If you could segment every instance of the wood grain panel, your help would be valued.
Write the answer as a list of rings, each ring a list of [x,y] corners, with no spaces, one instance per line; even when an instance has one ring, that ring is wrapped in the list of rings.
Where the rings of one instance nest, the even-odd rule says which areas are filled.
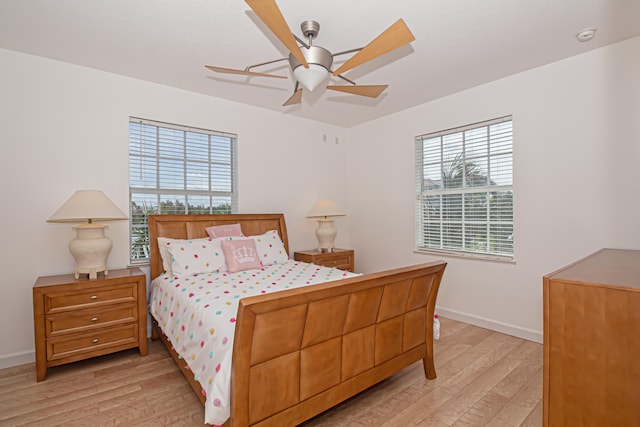
[[[341,380],[344,381],[374,367],[375,365],[375,326],[373,325],[348,333],[343,336],[342,366]]]
[[[408,297],[406,307],[406,311],[411,311],[421,307],[424,307],[427,303],[432,284],[435,277],[432,276],[428,277],[423,277],[415,279],[411,282],[411,286]]]
[[[403,316],[397,316],[397,317],[383,321],[376,325],[375,337],[375,364],[378,365],[398,355],[402,352],[403,329]]]
[[[255,423],[272,414],[294,405],[299,401],[300,353],[294,352],[257,365],[250,368],[249,415],[250,424]]]
[[[342,340],[340,336],[323,342],[319,344],[303,349],[301,353],[300,392],[300,400],[304,400],[309,398],[340,383],[341,377],[341,353]]]
[[[299,350],[301,346],[302,336],[304,331],[307,309],[308,305],[298,305],[282,310],[256,315],[251,356],[251,365],[255,365],[276,357]]]
[[[309,304],[302,343],[303,348],[342,335],[347,309],[349,299],[349,295],[339,295],[341,296],[313,302]]]
[[[412,281],[410,280],[403,281],[385,285],[379,311],[377,320],[380,322],[400,315],[404,312],[407,305],[407,300]]]
[[[381,287],[378,287],[356,292],[350,295],[347,315],[344,328],[344,333],[348,333],[355,330],[374,324],[376,321],[383,290]]]
[[[408,312],[404,316],[403,323],[404,321],[403,327],[402,350],[406,351],[425,342],[426,332],[426,307]]]

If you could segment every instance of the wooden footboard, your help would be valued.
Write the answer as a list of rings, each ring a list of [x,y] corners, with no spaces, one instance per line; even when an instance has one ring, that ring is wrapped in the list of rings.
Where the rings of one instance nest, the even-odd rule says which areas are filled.
[[[341,402],[419,360],[423,360],[426,378],[436,378],[433,357],[433,319],[436,297],[446,263],[436,262],[352,278],[304,288],[247,298],[240,301],[236,327],[233,357],[231,426],[281,426],[298,424]]]

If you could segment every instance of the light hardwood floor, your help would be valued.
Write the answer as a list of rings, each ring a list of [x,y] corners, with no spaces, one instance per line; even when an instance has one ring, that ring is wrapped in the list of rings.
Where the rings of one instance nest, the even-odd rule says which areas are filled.
[[[480,426],[542,426],[542,345],[448,319],[441,319],[441,339],[435,342],[435,364],[438,378],[429,382],[425,377],[421,362],[417,363],[344,403],[305,423],[303,427],[320,426],[372,426],[397,427],[414,426],[457,427]],[[49,369],[46,381],[39,383],[35,382],[35,365],[31,364],[0,370],[0,426],[201,426],[204,418],[204,409],[176,367],[160,341],[150,343],[148,356],[140,357],[136,349]]]

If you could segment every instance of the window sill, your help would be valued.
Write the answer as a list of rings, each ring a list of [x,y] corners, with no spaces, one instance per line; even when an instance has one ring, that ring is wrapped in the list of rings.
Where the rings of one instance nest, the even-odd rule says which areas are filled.
[[[139,267],[150,266],[150,260],[143,260],[139,261],[130,261],[128,267]]]
[[[412,251],[417,254],[428,255],[434,255],[445,256],[470,260],[496,262],[506,264],[511,264],[515,265],[516,263],[515,259],[509,257],[490,255],[469,253],[452,251],[428,249],[421,249],[417,248]]]

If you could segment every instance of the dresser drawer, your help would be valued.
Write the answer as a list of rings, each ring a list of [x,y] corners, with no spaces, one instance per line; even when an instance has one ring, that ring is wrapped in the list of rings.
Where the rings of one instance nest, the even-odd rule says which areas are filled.
[[[106,287],[96,287],[78,291],[77,290],[66,292],[52,292],[45,295],[45,314],[51,314],[64,311],[81,309],[121,302],[135,302],[137,298],[137,287],[136,283],[126,283],[124,284]]]
[[[54,361],[58,359],[69,358],[91,352],[104,353],[104,350],[113,347],[120,347],[121,349],[138,346],[138,325],[134,323],[123,326],[99,329],[91,332],[63,335],[52,337],[47,340],[47,361]]]
[[[137,307],[134,303],[124,303],[111,306],[64,312],[46,316],[45,322],[46,334],[47,337],[54,336],[61,334],[85,331],[102,327],[132,322],[136,321],[138,316]]]

